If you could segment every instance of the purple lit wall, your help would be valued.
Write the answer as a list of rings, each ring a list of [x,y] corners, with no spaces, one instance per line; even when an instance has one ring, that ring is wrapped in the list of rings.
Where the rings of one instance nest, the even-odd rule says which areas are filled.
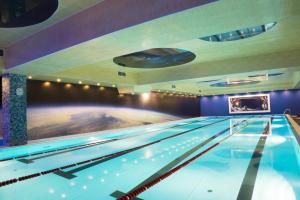
[[[283,114],[284,110],[288,108],[290,108],[293,115],[294,114],[300,115],[300,90],[282,90],[284,91],[264,92],[264,94],[270,94],[271,112],[265,114]],[[200,101],[201,115],[202,116],[218,116],[231,115],[229,114],[228,103],[228,95],[217,95],[215,96],[209,96],[201,97]],[[250,93],[253,94],[258,94],[256,93]],[[239,95],[244,95],[242,94],[236,94]],[[231,95],[229,96],[233,96],[235,95]]]

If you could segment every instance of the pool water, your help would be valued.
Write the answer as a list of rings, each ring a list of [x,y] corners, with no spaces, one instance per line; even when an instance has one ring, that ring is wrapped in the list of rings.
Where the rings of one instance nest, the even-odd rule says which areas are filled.
[[[56,140],[17,147],[0,149],[0,200],[47,200],[70,199],[74,200],[145,199],[164,200],[168,199],[177,200],[232,200],[236,199],[241,200],[293,200],[300,199],[300,147],[286,118],[282,115],[263,115],[259,116],[209,117],[196,118],[159,124],[112,131],[100,132],[60,140]]]

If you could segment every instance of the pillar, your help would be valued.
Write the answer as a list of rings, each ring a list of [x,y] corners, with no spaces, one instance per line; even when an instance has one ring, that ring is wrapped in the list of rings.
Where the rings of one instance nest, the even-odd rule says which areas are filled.
[[[26,76],[22,75],[14,74],[3,74],[2,77],[2,119],[3,137],[3,141],[5,145],[10,146],[21,145],[27,143],[27,122],[26,109],[27,105],[26,88]]]

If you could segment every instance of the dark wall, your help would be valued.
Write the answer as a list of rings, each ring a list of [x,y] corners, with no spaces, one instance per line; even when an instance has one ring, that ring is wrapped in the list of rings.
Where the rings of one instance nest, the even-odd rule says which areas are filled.
[[[270,96],[271,112],[268,114],[283,114],[284,110],[288,108],[290,108],[292,112],[292,114],[295,114],[300,115],[300,90],[282,90],[284,91],[264,92],[264,94],[270,94]],[[209,96],[201,97],[200,99],[201,115],[204,116],[219,116],[230,115],[229,113],[228,102],[228,95],[216,95],[214,96]],[[258,94],[256,93],[251,93],[254,94]],[[231,95],[229,96],[233,96],[235,95]],[[242,94],[237,94],[240,95]]]

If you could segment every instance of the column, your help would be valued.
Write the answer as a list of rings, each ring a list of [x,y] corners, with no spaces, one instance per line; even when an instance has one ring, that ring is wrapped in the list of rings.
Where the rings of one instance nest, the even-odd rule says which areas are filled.
[[[26,94],[26,76],[22,75],[14,74],[3,74],[2,77],[2,120],[3,136],[4,144],[8,146],[22,145],[27,143],[27,122],[26,109],[27,105]]]

